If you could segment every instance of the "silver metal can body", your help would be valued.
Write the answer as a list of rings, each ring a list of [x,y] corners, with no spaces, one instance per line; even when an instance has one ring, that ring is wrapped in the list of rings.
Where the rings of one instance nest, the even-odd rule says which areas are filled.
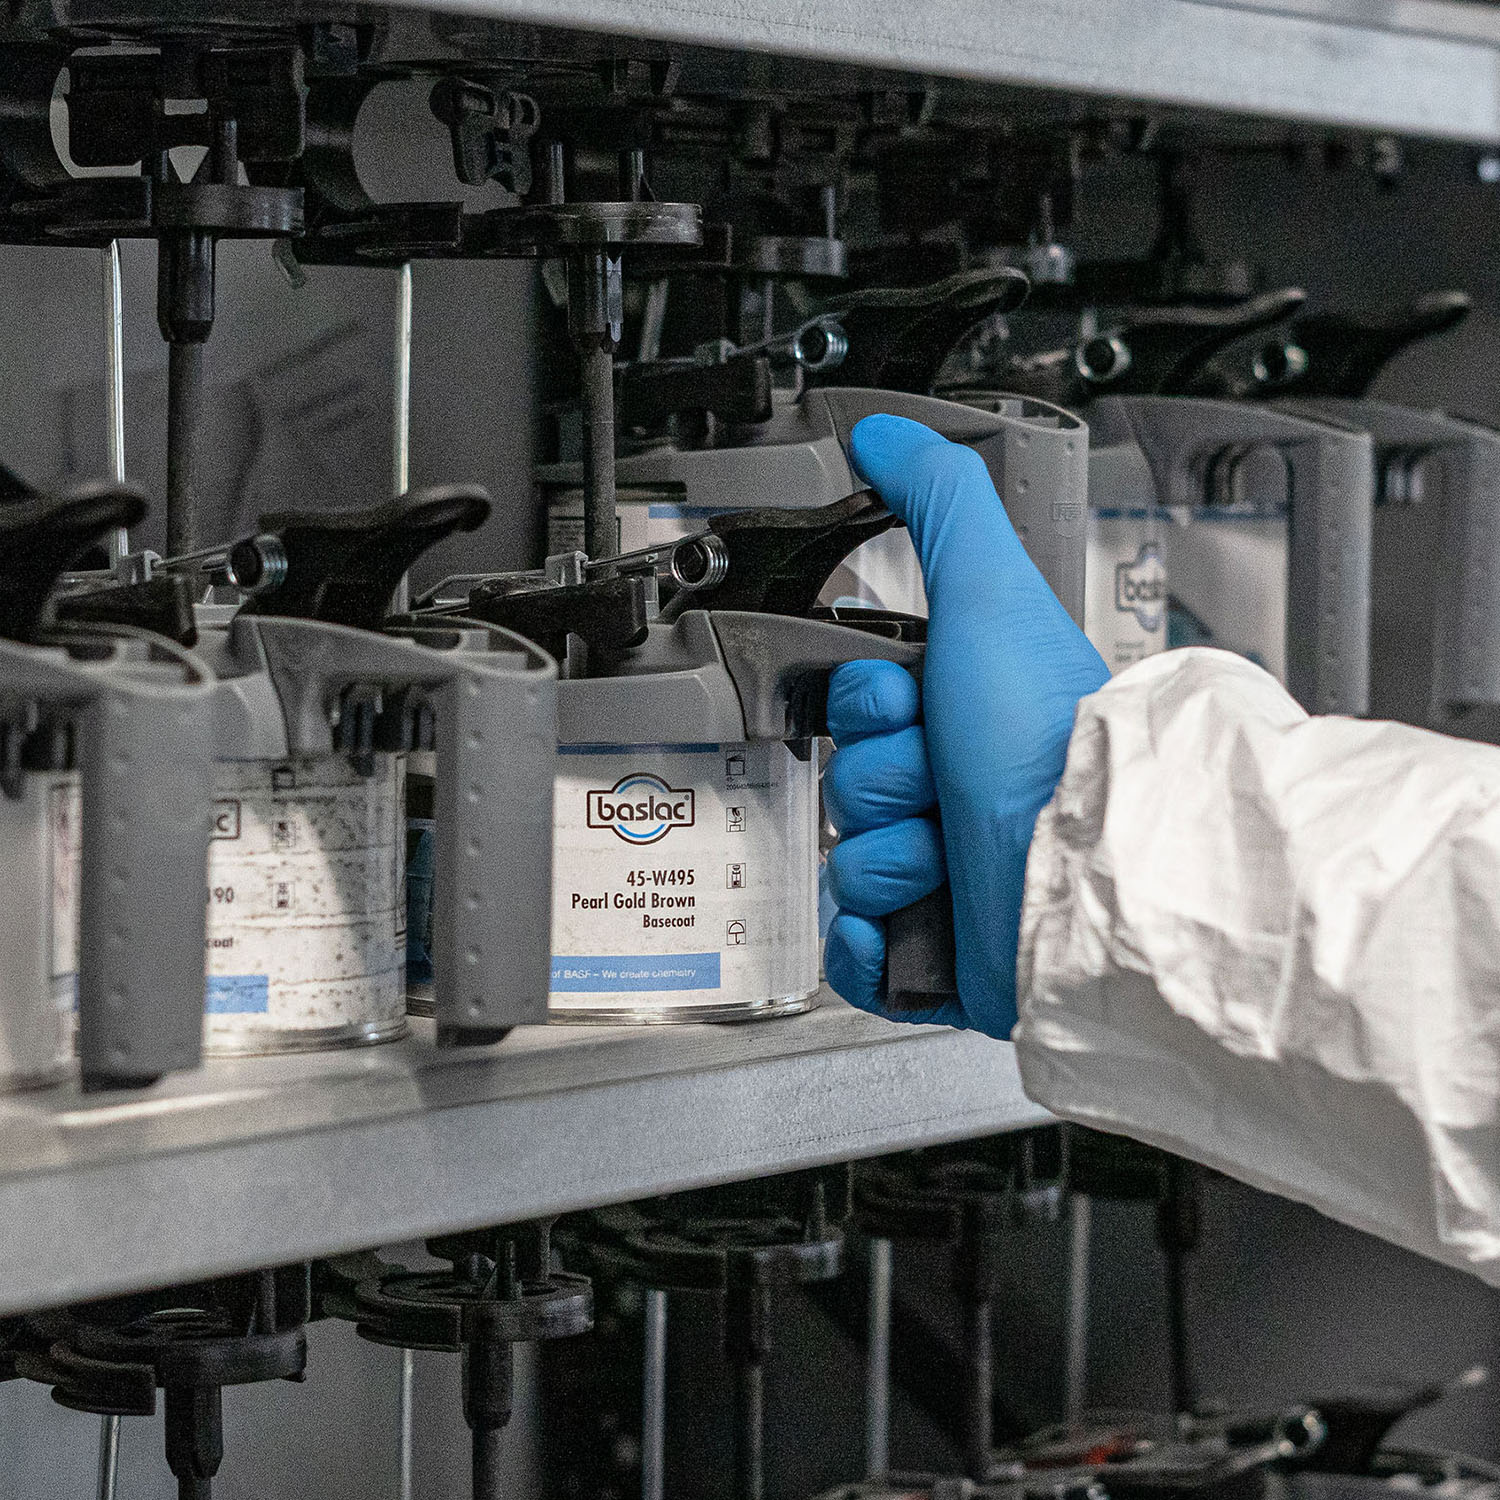
[[[0,924],[0,1092],[12,1092],[54,1082],[66,1073],[73,1048],[78,961],[81,864],[80,790],[77,773],[28,773],[19,798],[0,798],[0,887],[5,893],[5,915]]]
[[[220,1055],[318,1050],[391,1040],[405,1032],[404,757],[377,754],[371,775],[361,775],[345,757],[220,762],[209,858],[205,1050]]]
[[[786,743],[568,746],[559,753],[554,818],[553,955],[549,1009],[554,1020],[641,1024],[748,1019],[795,1013],[813,1007],[817,990],[817,758],[800,759]]]

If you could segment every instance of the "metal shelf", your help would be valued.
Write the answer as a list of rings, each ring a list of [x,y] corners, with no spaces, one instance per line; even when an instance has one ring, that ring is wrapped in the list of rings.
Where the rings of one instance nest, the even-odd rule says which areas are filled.
[[[1072,0],[929,0],[914,6],[905,0],[444,0],[404,0],[408,7],[476,21],[469,44],[483,48],[484,22],[550,26],[595,34],[614,44],[628,36],[685,48],[725,49],[1004,85],[1017,85],[1280,119],[1487,143],[1500,140],[1500,14],[1494,7],[1451,0]]]
[[[1026,1126],[1048,1118],[1021,1093],[1012,1046],[970,1033],[883,1023],[827,996],[821,1008],[803,1017],[747,1025],[641,1028],[533,1027],[475,1054],[435,1049],[427,1022],[402,1042],[364,1050],[210,1062],[201,1072],[168,1079],[139,1097],[81,1096],[71,1086],[0,1099],[0,1312],[12,1312],[739,1178]]]

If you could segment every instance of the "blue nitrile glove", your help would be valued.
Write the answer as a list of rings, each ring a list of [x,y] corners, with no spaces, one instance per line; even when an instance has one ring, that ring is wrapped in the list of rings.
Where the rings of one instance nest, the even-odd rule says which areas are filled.
[[[910,531],[922,568],[930,614],[922,690],[905,670],[888,662],[857,662],[836,670],[829,685],[828,724],[837,747],[823,781],[827,809],[841,836],[828,861],[829,884],[840,909],[829,932],[824,964],[830,986],[858,1007],[885,1015],[885,916],[950,881],[954,899],[959,1003],[892,1019],[937,1021],[1007,1037],[1017,1017],[1016,960],[1025,865],[1035,820],[1061,778],[1077,702],[1107,681],[1108,669],[1028,558],[978,454],[908,419],[876,414],[856,424],[850,445],[854,465]]]

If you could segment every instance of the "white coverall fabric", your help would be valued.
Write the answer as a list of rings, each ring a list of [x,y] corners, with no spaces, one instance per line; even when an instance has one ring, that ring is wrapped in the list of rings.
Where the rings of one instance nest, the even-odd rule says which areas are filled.
[[[1394,724],[1308,716],[1267,672],[1230,653],[1195,648],[1159,655],[1133,666],[1080,704],[1063,780],[1039,818],[1028,861],[1018,972],[1020,1018],[1015,1037],[1026,1092],[1060,1116],[1163,1146],[1500,1285],[1500,749]]]

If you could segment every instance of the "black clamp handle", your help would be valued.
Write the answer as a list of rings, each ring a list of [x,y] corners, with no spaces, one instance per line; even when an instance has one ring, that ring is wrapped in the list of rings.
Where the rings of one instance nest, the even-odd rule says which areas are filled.
[[[1427,294],[1403,309],[1381,318],[1371,319],[1352,314],[1305,315],[1293,321],[1290,332],[1292,344],[1302,353],[1301,368],[1294,379],[1283,380],[1273,393],[1303,396],[1354,398],[1364,396],[1388,361],[1411,344],[1453,329],[1467,317],[1473,304],[1469,296],[1460,290]]]
[[[917,394],[930,392],[945,361],[962,337],[986,318],[1016,310],[1026,298],[1030,284],[1023,273],[1013,268],[962,272],[932,284],[914,288],[876,288],[834,301],[829,310],[847,337],[849,349],[844,361],[815,374],[815,384],[873,388]]]
[[[86,486],[61,497],[37,496],[0,503],[0,638],[33,642],[45,628],[48,604],[60,578],[85,552],[117,528],[135,525],[146,515],[146,499],[133,488],[115,484]]]
[[[243,607],[247,614],[298,618],[376,630],[386,618],[392,596],[405,572],[430,548],[454,533],[474,531],[488,519],[492,507],[488,494],[478,485],[455,485],[420,490],[363,511],[335,513],[311,512],[276,512],[260,517],[261,534],[237,543],[229,553],[228,572],[258,588]]]
[[[1287,288],[1226,304],[1191,304],[1135,307],[1110,326],[1072,346],[1013,358],[1003,378],[1004,387],[1074,408],[1105,394],[1180,394],[1196,387],[1213,356],[1249,333],[1287,319],[1300,309],[1306,298],[1300,289]]]
[[[728,556],[722,580],[709,587],[681,591],[662,607],[661,618],[669,621],[689,609],[733,610],[805,617],[812,615],[821,587],[842,561],[860,544],[900,524],[872,491],[863,490],[830,505],[804,509],[766,509],[727,513],[714,519],[712,530]]]
[[[688,361],[641,364],[625,367],[617,376],[616,393],[619,426],[628,430],[657,428],[672,417],[705,413],[724,423],[747,424],[768,421],[772,414],[772,383],[770,358],[762,353],[735,356],[721,363],[704,364]]]
[[[192,579],[180,573],[160,573],[147,580],[61,596],[55,603],[53,612],[57,621],[80,624],[117,624],[145,630],[191,648],[198,640],[194,608]]]
[[[649,627],[646,577],[636,573],[593,579],[585,583],[559,586],[513,587],[513,581],[504,577],[479,583],[471,592],[463,613],[468,617],[508,629],[528,639],[559,661],[566,659],[568,636],[581,638],[593,659],[596,653],[606,656],[636,647],[645,640]]]

